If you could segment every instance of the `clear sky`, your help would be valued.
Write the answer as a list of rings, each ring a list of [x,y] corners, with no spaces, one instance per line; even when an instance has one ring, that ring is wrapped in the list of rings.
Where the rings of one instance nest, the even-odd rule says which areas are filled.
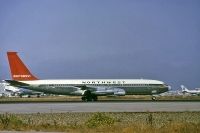
[[[172,86],[172,89],[179,89],[181,84],[191,88],[200,87],[200,0],[0,0],[0,79],[10,79],[10,75],[6,53],[8,51],[17,51],[19,55],[31,70],[34,75],[41,79],[54,79],[58,78],[63,79],[102,78],[135,78],[154,79],[163,81]]]

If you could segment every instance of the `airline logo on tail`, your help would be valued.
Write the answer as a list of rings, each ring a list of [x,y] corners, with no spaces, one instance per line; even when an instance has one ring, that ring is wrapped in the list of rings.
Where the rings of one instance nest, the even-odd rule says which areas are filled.
[[[33,75],[31,73],[28,69],[24,64],[20,58],[18,57],[17,52],[7,52],[8,59],[10,67],[11,75],[12,79],[15,80],[23,81],[30,80],[37,80],[37,78]]]
[[[30,79],[31,75],[13,75],[14,78],[17,78],[22,77],[20,78],[24,77],[22,78],[26,77],[29,77]]]

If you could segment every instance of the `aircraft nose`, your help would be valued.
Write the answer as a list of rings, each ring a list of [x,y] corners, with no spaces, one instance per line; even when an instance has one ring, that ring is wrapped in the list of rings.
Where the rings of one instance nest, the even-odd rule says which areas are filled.
[[[164,91],[168,91],[171,90],[171,86],[165,84],[164,87],[165,85],[164,90]]]

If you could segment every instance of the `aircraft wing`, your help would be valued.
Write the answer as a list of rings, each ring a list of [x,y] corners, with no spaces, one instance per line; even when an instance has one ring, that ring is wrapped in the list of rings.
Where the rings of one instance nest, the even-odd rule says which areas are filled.
[[[79,88],[84,91],[84,90],[88,90],[92,92],[91,93],[99,96],[102,95],[113,95],[124,96],[125,94],[125,90],[120,88],[110,87],[96,87],[98,86],[94,87],[94,86],[81,85],[79,86],[74,86],[78,88]]]
[[[82,90],[87,90],[89,88],[85,85],[82,85],[78,86],[74,86],[80,88]]]
[[[92,91],[90,92],[96,95],[113,95],[124,96],[125,94],[125,90],[121,88],[109,87],[98,87],[90,86],[86,86],[86,89]]]
[[[91,86],[82,85],[78,86],[74,86],[80,88],[81,90],[85,90],[96,91],[97,89],[98,88]]]

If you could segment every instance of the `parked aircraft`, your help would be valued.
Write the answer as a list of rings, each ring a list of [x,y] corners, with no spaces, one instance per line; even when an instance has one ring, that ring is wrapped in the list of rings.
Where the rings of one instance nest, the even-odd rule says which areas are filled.
[[[9,83],[10,83],[10,85],[41,92],[53,94],[66,95],[73,95],[82,96],[82,100],[85,101],[97,101],[98,97],[99,96],[118,95],[116,96],[131,95],[152,95],[152,99],[154,100],[156,99],[155,95],[168,91],[168,85],[161,81],[156,80],[138,79],[76,79],[60,80],[62,79],[54,80],[40,80],[30,72],[19,57],[18,58],[17,52],[7,52],[8,59],[13,80],[4,80]]]
[[[5,92],[4,85],[0,83],[0,97],[5,96]]]
[[[6,91],[10,92],[15,93],[19,91],[19,88],[11,86],[7,83],[0,83],[1,85],[4,89]]]
[[[39,96],[43,93],[39,92],[38,92],[27,89],[20,88],[12,86],[8,83],[0,83],[0,85],[2,89],[3,92],[1,93],[7,94],[9,96],[18,96],[23,97],[21,96],[28,95],[26,96],[31,97],[33,95],[37,95],[37,97],[41,97]]]
[[[184,85],[181,85],[182,93],[188,93],[194,95],[200,95],[200,89],[195,89],[191,90],[187,89]]]

